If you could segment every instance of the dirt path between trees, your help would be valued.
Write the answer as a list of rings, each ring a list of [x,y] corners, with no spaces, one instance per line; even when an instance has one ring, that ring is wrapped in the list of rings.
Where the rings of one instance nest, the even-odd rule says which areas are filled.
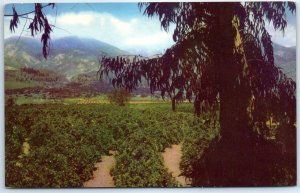
[[[93,173],[93,178],[88,181],[84,183],[83,187],[115,187],[114,183],[113,178],[110,174],[110,170],[115,164],[114,156],[115,152],[111,151],[110,152],[111,156],[102,156],[101,159],[102,161],[95,164],[96,169]],[[186,180],[184,176],[179,176],[181,172],[180,169],[180,163],[182,155],[182,150],[181,152],[182,144],[177,144],[179,145],[172,145],[171,148],[167,148],[166,147],[165,152],[162,153],[164,161],[164,164],[170,173],[171,172],[173,177],[177,180],[180,185],[184,187],[188,187],[190,182]]]
[[[166,148],[162,155],[163,155],[164,163],[169,172],[171,172],[173,177],[178,181],[181,186],[186,187],[190,186],[189,183],[190,183],[187,179],[186,181],[184,176],[179,176],[181,172],[180,169],[180,163],[182,155],[182,150],[181,152],[182,145],[181,143],[177,145],[172,145],[171,148]]]
[[[93,172],[93,178],[88,181],[84,183],[83,187],[115,187],[113,179],[114,178],[110,175],[110,171],[111,169],[115,164],[114,156],[115,152],[111,151],[110,152],[111,156],[102,156],[101,159],[103,161],[96,163],[95,167],[98,169]]]

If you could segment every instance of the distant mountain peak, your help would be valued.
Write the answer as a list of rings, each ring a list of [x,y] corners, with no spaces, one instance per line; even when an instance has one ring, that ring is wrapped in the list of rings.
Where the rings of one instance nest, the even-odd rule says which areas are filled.
[[[70,36],[54,39],[51,42],[50,54],[47,60],[45,60],[42,55],[42,45],[39,40],[29,37],[11,37],[4,40],[4,50],[5,66],[9,66],[15,68],[20,68],[26,66],[36,68],[46,68],[52,70],[56,70],[63,73],[68,77],[74,76],[80,73],[83,73],[95,70],[99,67],[98,57],[103,55],[104,53],[111,56],[130,54],[114,46],[101,41],[89,38],[83,38],[75,36]]]
[[[50,52],[49,58],[45,60],[42,55],[42,45],[38,39],[29,37],[22,37],[14,36],[4,40],[4,52],[5,66],[16,68],[24,67],[25,66],[39,68],[48,68],[52,70],[57,70],[66,74],[69,78],[78,74],[95,70],[99,67],[98,57],[105,53],[111,56],[124,55],[128,55],[129,53],[107,43],[91,38],[84,38],[76,36],[70,36],[58,38],[51,41],[52,46]],[[275,43],[273,43],[275,63],[280,68],[291,78],[296,79],[296,47],[285,47]]]

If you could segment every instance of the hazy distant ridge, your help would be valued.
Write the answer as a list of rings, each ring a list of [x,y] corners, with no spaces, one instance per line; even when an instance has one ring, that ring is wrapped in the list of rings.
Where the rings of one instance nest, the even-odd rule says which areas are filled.
[[[111,56],[130,54],[114,46],[98,40],[85,38],[80,38],[73,36],[66,37],[52,40],[50,54],[48,60],[45,60],[42,55],[42,46],[39,40],[33,38],[23,37],[18,41],[18,37],[12,37],[4,40],[4,58],[6,68],[16,68],[25,67],[44,68],[58,71],[66,75],[69,79],[79,74],[86,73],[97,70],[99,66],[98,57],[103,54],[107,54]],[[274,50],[275,64],[280,67],[287,76],[295,80],[296,80],[296,47],[284,47],[274,43]]]
[[[6,68],[12,67],[15,68],[27,67],[40,68],[45,68],[61,72],[69,78],[79,74],[97,70],[99,66],[98,57],[104,54],[114,56],[127,54],[129,53],[109,44],[94,39],[82,38],[71,36],[52,40],[50,54],[47,60],[44,59],[42,55],[42,46],[39,40],[32,38],[22,37],[18,42],[18,37],[7,38],[4,42],[4,56]]]

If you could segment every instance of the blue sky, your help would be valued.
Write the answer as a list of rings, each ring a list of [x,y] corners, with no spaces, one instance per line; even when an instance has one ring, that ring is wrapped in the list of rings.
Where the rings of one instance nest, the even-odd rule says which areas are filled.
[[[130,19],[134,17],[139,17],[142,15],[138,8],[138,4],[136,3],[59,3],[53,10],[52,7],[48,7],[44,9],[45,13],[48,15],[56,16],[56,9],[58,15],[69,12],[73,12],[77,13],[84,12],[95,12],[102,13],[104,12],[109,13],[113,15],[118,18],[122,18],[122,19],[126,20]],[[29,3],[30,4],[15,4],[16,9],[20,11],[20,13],[31,11],[33,10],[33,5]],[[12,10],[11,11],[12,4],[8,4],[10,5],[7,5],[4,11],[5,14],[11,14]]]
[[[49,8],[45,9],[48,20],[59,28],[53,28],[52,39],[67,36],[74,36],[93,38],[103,41],[136,54],[151,55],[161,53],[167,48],[174,44],[172,37],[172,30],[168,33],[162,30],[161,29],[159,20],[156,18],[149,18],[143,15],[140,11],[137,3],[101,3],[97,4],[89,3],[68,4],[57,4],[56,9]],[[4,37],[6,38],[15,35],[19,35],[26,20],[22,19],[16,32],[12,34],[9,30],[9,17],[5,17],[4,24]],[[32,4],[15,5],[18,13],[22,13],[30,11],[33,9]],[[5,14],[11,14],[11,4],[5,7]],[[28,29],[21,35],[26,36],[30,36],[30,32]]]
[[[167,48],[174,44],[171,36],[175,25],[171,25],[169,33],[162,30],[158,18],[147,18],[139,9],[137,3],[74,3],[59,3],[54,9],[50,8],[46,8],[45,10],[48,20],[59,28],[53,28],[52,39],[67,36],[75,36],[93,38],[103,41],[116,46],[122,49],[136,53],[151,55],[163,52]],[[273,41],[284,46],[296,46],[296,16],[288,13],[288,24],[283,37],[283,33],[279,31],[274,31],[272,25],[267,25],[267,29],[272,36]],[[9,17],[4,17],[4,38],[20,34],[25,23],[25,19],[21,19],[20,26],[14,34],[9,31]],[[33,4],[16,4],[16,9],[19,14],[33,10]],[[4,11],[5,14],[11,14],[11,5],[7,5]],[[27,28],[22,34],[24,36],[30,36],[30,32]]]

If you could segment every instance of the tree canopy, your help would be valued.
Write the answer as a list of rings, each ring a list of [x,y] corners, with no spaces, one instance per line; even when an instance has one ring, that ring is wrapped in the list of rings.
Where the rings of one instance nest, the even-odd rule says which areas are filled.
[[[280,117],[282,107],[279,108],[280,113],[276,113],[274,107],[272,110],[270,103],[278,103],[284,97],[291,102],[295,100],[295,83],[284,75],[280,70],[275,67],[271,37],[265,28],[265,21],[272,22],[275,29],[284,30],[287,24],[285,17],[285,8],[288,8],[291,12],[295,12],[295,5],[291,3],[278,2],[274,3],[224,3],[181,3],[140,3],[140,9],[145,8],[144,13],[150,17],[158,15],[162,26],[166,31],[171,23],[175,23],[176,27],[173,34],[173,38],[176,44],[167,50],[162,56],[158,56],[151,58],[146,58],[138,56],[129,58],[118,57],[114,58],[102,57],[101,63],[100,75],[113,73],[112,82],[116,87],[124,87],[131,90],[137,87],[141,82],[142,76],[148,80],[151,91],[160,90],[163,97],[168,92],[176,89],[186,94],[188,99],[194,94],[199,102],[206,102],[211,103],[215,102],[222,86],[222,82],[229,79],[220,77],[222,72],[232,67],[226,66],[220,57],[220,53],[224,52],[228,46],[228,42],[219,38],[220,36],[220,19],[227,17],[228,13],[221,13],[225,6],[230,6],[232,13],[230,20],[233,24],[232,26],[224,26],[224,29],[232,27],[236,28],[236,35],[232,38],[233,48],[227,48],[228,50],[235,49],[233,54],[238,63],[234,68],[233,79],[232,85],[242,85],[249,90],[252,100],[252,106],[254,119],[261,119],[256,116],[260,111],[263,116],[267,116],[266,109],[271,110]],[[289,112],[290,107],[284,110]]]
[[[295,12],[295,4],[291,2],[278,2],[214,3],[200,2],[194,3],[182,2],[174,3],[139,3],[140,10],[144,9],[144,14],[150,17],[157,15],[164,30],[168,31],[171,23],[176,25],[173,35],[173,39],[176,43],[161,56],[150,58],[135,57],[131,58],[115,58],[103,57],[101,61],[100,76],[104,74],[111,75],[113,84],[117,87],[124,87],[131,90],[137,87],[143,77],[148,80],[151,91],[160,90],[162,95],[166,93],[170,80],[175,84],[172,88],[183,91],[188,97],[195,96],[194,102],[195,110],[199,114],[201,102],[211,105],[219,104],[220,137],[214,140],[194,170],[211,171],[210,175],[206,177],[198,173],[193,176],[195,185],[241,185],[260,184],[258,179],[274,177],[274,172],[266,172],[272,170],[278,170],[276,164],[271,166],[262,164],[261,161],[254,160],[248,155],[260,157],[273,151],[275,147],[267,140],[263,133],[266,128],[266,121],[273,116],[282,128],[286,125],[285,129],[294,128],[296,113],[296,99],[295,95],[296,83],[290,79],[279,69],[274,64],[273,48],[270,34],[266,29],[265,22],[273,23],[274,29],[284,31],[287,25],[286,11]],[[251,171],[253,175],[236,179],[240,170]],[[264,169],[256,167],[255,163],[264,165]],[[264,160],[274,161],[271,157]],[[295,143],[289,150],[294,150]],[[238,164],[232,159],[239,159]],[[265,181],[261,184],[267,184],[272,183]],[[285,156],[288,154],[281,154],[277,157]],[[263,146],[267,150],[262,153]],[[223,155],[226,159],[219,158]],[[291,167],[292,172],[296,169]],[[265,174],[260,173],[263,169]],[[295,159],[291,159],[294,164]],[[229,167],[236,163],[234,167]]]

